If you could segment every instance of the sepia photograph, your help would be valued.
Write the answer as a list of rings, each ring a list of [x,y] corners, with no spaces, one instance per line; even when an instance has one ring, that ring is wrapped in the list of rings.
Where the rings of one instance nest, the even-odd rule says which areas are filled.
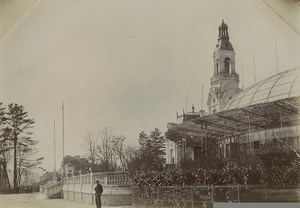
[[[300,206],[300,0],[0,0],[0,208],[109,208],[296,208]]]

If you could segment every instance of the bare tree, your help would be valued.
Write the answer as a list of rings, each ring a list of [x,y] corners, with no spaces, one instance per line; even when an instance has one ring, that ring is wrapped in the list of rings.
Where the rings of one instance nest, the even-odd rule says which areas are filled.
[[[88,158],[91,162],[92,168],[95,165],[96,161],[96,157],[97,157],[96,153],[97,149],[97,143],[98,139],[94,132],[88,132],[87,136],[83,138],[84,142],[83,146],[87,153],[88,157]]]
[[[117,156],[120,161],[121,165],[121,167],[123,171],[127,169],[127,168],[124,152],[124,145],[125,137],[123,136],[115,136],[112,141],[113,145],[114,154]]]
[[[95,152],[100,161],[100,164],[102,168],[102,171],[111,171],[113,168],[113,164],[112,160],[114,152],[113,144],[112,140],[113,142],[114,137],[112,133],[112,130],[107,128],[104,128],[103,130],[98,133],[98,142],[96,150],[96,152]]]
[[[134,166],[139,157],[137,148],[130,146],[126,146],[123,153],[126,166],[126,170],[131,169],[132,166]]]
[[[18,181],[17,183],[20,187],[22,179],[22,178],[25,174],[25,177],[29,171],[30,173],[30,170],[35,169],[39,164],[40,166],[42,159],[43,161],[43,157],[35,159],[32,159],[32,157],[37,151],[35,147],[35,146],[38,142],[33,140],[29,137],[21,137],[19,140],[17,147],[17,167]]]

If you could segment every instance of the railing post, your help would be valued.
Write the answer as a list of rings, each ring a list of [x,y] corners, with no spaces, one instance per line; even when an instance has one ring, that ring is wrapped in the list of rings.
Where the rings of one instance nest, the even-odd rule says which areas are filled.
[[[91,192],[92,200],[92,204],[94,204],[93,195],[93,176],[92,169],[90,169],[90,180]]]
[[[83,199],[82,192],[82,185],[83,187],[82,175],[81,170],[79,171],[80,177],[80,200],[82,203],[82,197]]]
[[[72,173],[72,177],[73,189],[73,199],[75,202],[75,178],[74,173]]]
[[[109,174],[105,173],[104,178],[104,185],[107,186],[108,184],[108,175]]]

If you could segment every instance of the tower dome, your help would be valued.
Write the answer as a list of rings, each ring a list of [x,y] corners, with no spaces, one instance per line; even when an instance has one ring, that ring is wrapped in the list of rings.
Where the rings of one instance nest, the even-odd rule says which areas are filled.
[[[229,37],[228,28],[227,24],[224,23],[224,20],[222,20],[222,22],[220,26],[219,27],[218,43],[217,43],[215,51],[222,50],[227,50],[234,51],[234,50],[231,43],[230,44]]]

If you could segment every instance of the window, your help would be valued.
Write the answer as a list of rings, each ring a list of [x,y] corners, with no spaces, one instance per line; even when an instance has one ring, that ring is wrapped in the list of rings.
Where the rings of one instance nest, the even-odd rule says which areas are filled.
[[[226,57],[228,58],[225,58],[224,63],[224,68],[225,66],[224,71],[225,73],[229,74],[229,73],[231,66],[231,62],[230,58]]]
[[[219,59],[217,59],[216,64],[216,69],[218,75],[220,72]]]

